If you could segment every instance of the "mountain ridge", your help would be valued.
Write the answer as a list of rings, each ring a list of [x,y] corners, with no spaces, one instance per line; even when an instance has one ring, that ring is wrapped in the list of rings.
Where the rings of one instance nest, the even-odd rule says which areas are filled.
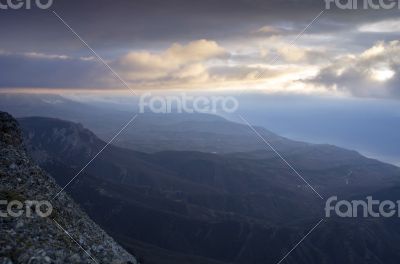
[[[29,201],[48,201],[52,203],[53,211],[49,218],[42,218],[35,214],[31,217],[1,217],[0,262],[9,264],[16,263],[93,263],[94,259],[98,263],[133,264],[137,264],[137,260],[120,246],[84,213],[76,203],[66,193],[61,193],[56,199],[52,199],[61,189],[49,175],[36,165],[26,153],[25,147],[22,143],[22,134],[16,120],[6,113],[0,111],[0,155],[1,159],[0,168],[0,196],[9,202],[16,199],[21,202]]]
[[[254,153],[249,157],[246,153],[214,154],[203,152],[164,151],[150,154],[124,149],[111,145],[66,189],[83,207],[88,214],[130,251],[140,253],[147,263],[187,263],[187,257],[191,258],[190,263],[210,263],[217,261],[224,263],[276,263],[285,253],[285,248],[298,242],[301,238],[322,216],[323,212],[320,199],[278,158],[269,151]],[[383,191],[399,184],[399,168],[366,158],[357,153],[330,146],[305,144],[305,148],[288,148],[283,154],[323,196],[338,195],[344,198],[358,195],[362,197],[371,192]],[[78,149],[53,147],[66,144],[59,132],[59,121],[51,122],[47,119],[29,118],[20,120],[25,132],[26,141],[32,151],[46,151],[51,159],[41,164],[59,180],[72,179],[90,157]],[[288,258],[289,263],[305,263],[309,264],[336,263],[335,259],[347,259],[349,253],[341,253],[327,245],[324,235],[338,243],[334,235],[343,222],[334,219],[328,221],[329,230],[314,234],[303,246],[319,253],[317,260],[311,260],[301,250]],[[354,223],[344,221],[353,231],[348,230],[352,235],[368,242],[368,246],[355,244],[352,250],[362,247],[363,251],[373,254],[374,248],[362,230],[368,230],[379,241],[379,245],[390,249],[390,255],[396,255],[394,247],[389,245],[380,236],[387,237],[387,225],[377,220],[367,220]],[[71,131],[66,130],[64,134],[79,136],[83,126],[64,121]],[[363,253],[357,251],[353,264],[377,262],[365,261]],[[380,251],[374,260],[380,261],[385,260],[384,253]],[[107,143],[103,142],[99,145],[94,144],[92,154]],[[348,237],[339,237],[349,243]],[[374,226],[379,227],[379,232],[374,231]],[[88,142],[98,142],[96,138]],[[323,241],[323,249],[318,241]],[[359,223],[363,227],[356,228]]]

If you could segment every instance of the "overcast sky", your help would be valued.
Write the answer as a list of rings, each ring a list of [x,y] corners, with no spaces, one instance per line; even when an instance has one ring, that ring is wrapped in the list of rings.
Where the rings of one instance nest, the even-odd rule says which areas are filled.
[[[332,9],[326,10],[325,1],[307,0],[195,0],[57,0],[49,10],[0,10],[0,88],[7,89],[27,88],[32,89],[97,89],[110,90],[125,89],[120,80],[113,75],[52,11],[54,11],[95,51],[99,54],[118,75],[134,90],[171,89],[194,90],[240,89],[255,90],[265,93],[321,94],[334,96],[400,98],[400,22],[399,9],[383,10],[341,10],[332,5]],[[297,35],[316,19],[299,38]]]

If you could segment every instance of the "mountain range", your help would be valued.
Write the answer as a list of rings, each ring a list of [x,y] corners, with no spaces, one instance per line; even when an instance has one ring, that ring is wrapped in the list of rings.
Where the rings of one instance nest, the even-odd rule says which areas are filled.
[[[145,263],[276,263],[322,218],[322,225],[294,252],[286,258],[286,263],[391,263],[400,256],[395,241],[399,241],[398,219],[324,219],[323,202],[273,151],[261,148],[250,151],[221,151],[217,153],[193,151],[172,151],[144,152],[110,145],[65,189],[94,220],[128,250],[136,255]],[[377,195],[387,194],[394,199],[398,193],[400,171],[397,167],[366,158],[356,152],[327,145],[317,145],[293,141],[279,136],[262,129],[261,134],[271,139],[282,154],[324,198],[335,195],[341,198],[364,197],[373,193]],[[25,144],[35,160],[63,186],[79,172],[106,144],[92,132],[79,124],[52,118],[33,117],[18,119],[24,131]],[[241,133],[238,124],[218,119],[207,120],[207,116],[202,116],[206,121],[191,121],[191,135],[209,130],[217,137]],[[205,122],[216,122],[218,126],[205,126]]]
[[[318,143],[327,143],[350,149],[355,149],[364,155],[398,165],[398,148],[392,143],[399,141],[398,134],[399,115],[398,105],[394,102],[352,100],[340,101],[334,99],[306,97],[308,98],[283,97],[268,95],[242,95],[240,99],[240,107],[235,114],[223,115],[226,119],[240,123],[244,122],[237,116],[238,112],[252,124],[266,127],[275,133],[269,131],[270,141],[274,138],[271,133],[307,142]],[[113,143],[119,146],[143,152],[156,152],[166,150],[181,150],[209,152],[229,152],[261,150],[262,145],[258,141],[254,134],[248,127],[235,125],[226,130],[228,134],[218,138],[211,127],[222,123],[222,119],[212,115],[173,113],[161,115],[156,115],[146,112],[137,118],[135,126],[127,128]],[[0,96],[0,110],[8,112],[17,117],[37,116],[57,118],[83,124],[87,128],[94,132],[102,140],[107,141],[114,136],[119,129],[138,112],[138,97],[111,95],[83,95],[66,94],[62,96],[54,94],[8,93],[3,92]],[[194,134],[190,126],[203,122],[201,130],[195,129],[198,133]],[[256,128],[261,132],[261,127]]]

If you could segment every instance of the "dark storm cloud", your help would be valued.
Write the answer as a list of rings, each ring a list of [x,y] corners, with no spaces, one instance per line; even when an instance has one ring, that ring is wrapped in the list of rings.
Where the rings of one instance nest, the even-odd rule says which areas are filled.
[[[156,48],[160,45],[168,45],[172,42],[189,41],[197,39],[211,39],[219,41],[239,36],[246,38],[248,34],[267,25],[286,25],[292,28],[289,33],[296,34],[316,16],[319,12],[325,8],[325,2],[320,0],[297,1],[290,0],[167,0],[56,0],[51,10],[0,10],[1,40],[1,48],[8,50],[21,51],[29,51],[33,49],[37,51],[59,53],[63,52],[88,53],[82,45],[50,11],[55,10],[93,47],[111,56],[125,49],[140,48]],[[326,11],[328,12],[308,31],[322,34],[330,31],[344,29],[364,21],[374,21],[382,18],[382,12],[354,11],[334,10]],[[387,11],[385,17],[391,16],[393,12]]]
[[[144,73],[180,80],[188,76],[199,79],[240,79],[250,64],[255,64],[251,71],[260,64],[267,64],[277,53],[280,58],[277,63],[293,63],[318,64],[332,57],[332,52],[355,52],[380,40],[391,41],[399,32],[391,32],[384,34],[373,32],[359,32],[360,26],[398,16],[399,10],[380,11],[372,10],[340,10],[336,8],[327,11],[307,30],[306,34],[296,44],[300,49],[291,48],[284,44],[295,38],[325,7],[324,0],[67,0],[54,0],[54,4],[50,10],[33,9],[29,10],[0,10],[0,87],[23,87],[88,88],[92,87],[101,88],[116,85],[115,80],[99,61],[79,59],[93,54],[56,16],[53,11],[57,12],[97,52],[127,80],[136,79]],[[186,46],[200,40],[205,40],[210,43],[214,42],[231,54],[229,61],[230,66],[210,67],[207,59],[189,64],[187,59],[173,65],[168,58],[168,49],[174,45]],[[117,62],[131,54],[128,67],[121,68]],[[47,56],[26,56],[30,52],[43,53]],[[66,54],[67,58],[52,56],[47,54]],[[146,71],[139,71],[143,65],[147,66]],[[175,57],[187,55],[184,51]]]

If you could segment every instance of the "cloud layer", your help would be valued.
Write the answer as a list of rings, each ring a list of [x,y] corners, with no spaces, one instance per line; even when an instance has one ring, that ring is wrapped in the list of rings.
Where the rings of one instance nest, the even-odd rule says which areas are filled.
[[[368,97],[400,97],[400,45],[400,41],[393,41],[389,42],[380,42],[359,54],[350,54],[340,57],[335,60],[328,66],[322,69],[316,77],[311,80],[311,82],[324,86],[330,89],[336,90],[348,93],[355,96]]]
[[[92,58],[88,57],[74,58],[64,55],[56,55],[31,52],[27,53],[16,53],[0,52],[0,87],[20,87],[61,88],[70,88],[74,89],[92,87],[105,87],[109,82],[109,72]]]
[[[266,92],[327,93],[366,97],[398,97],[399,62],[397,53],[400,40],[398,10],[328,10],[317,19],[313,20],[325,7],[324,1],[314,0],[168,0],[120,0],[113,2],[106,0],[57,0],[52,8],[134,89],[251,89]],[[0,87],[31,87],[77,89],[122,89],[124,85],[100,62],[94,58],[90,49],[75,36],[68,27],[49,10],[3,10],[0,20],[2,31],[0,47]]]
[[[118,59],[113,65],[122,72],[123,76],[129,81],[133,82],[147,80],[162,80],[193,79],[204,80],[208,79],[208,73],[205,64],[213,60],[219,60],[227,57],[228,53],[214,41],[202,39],[202,40],[193,41],[185,45],[175,43],[164,51],[157,53],[152,53],[148,51],[130,52]]]

